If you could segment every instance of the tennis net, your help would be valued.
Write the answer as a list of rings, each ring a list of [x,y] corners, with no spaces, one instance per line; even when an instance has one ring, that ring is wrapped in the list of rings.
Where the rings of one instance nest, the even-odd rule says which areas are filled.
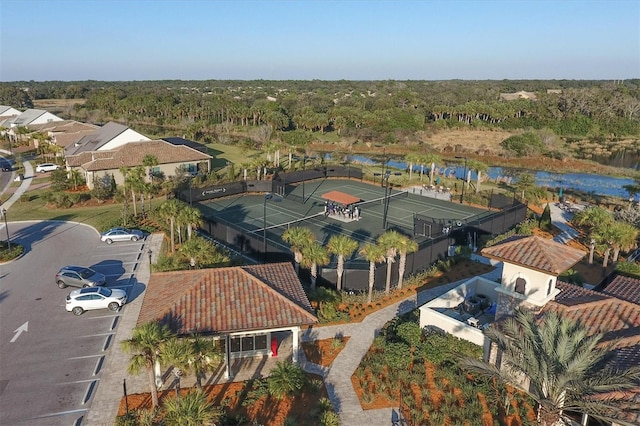
[[[400,191],[393,194],[388,195],[388,197],[382,197],[370,200],[360,202],[360,203],[355,204],[359,207],[364,207],[376,205],[385,205],[385,198],[388,198],[389,201],[396,198],[407,198],[409,194],[408,191]]]

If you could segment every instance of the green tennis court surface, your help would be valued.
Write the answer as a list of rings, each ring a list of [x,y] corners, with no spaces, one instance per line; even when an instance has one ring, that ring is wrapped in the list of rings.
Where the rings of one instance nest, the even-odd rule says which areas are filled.
[[[285,197],[273,194],[268,200],[264,193],[250,193],[205,201],[199,204],[204,217],[231,224],[245,233],[260,239],[266,234],[269,245],[284,245],[280,237],[287,228],[294,226],[303,226],[311,229],[320,243],[326,243],[331,236],[337,234],[345,234],[361,243],[373,241],[387,229],[395,229],[419,240],[430,238],[429,231],[426,226],[421,225],[420,229],[416,229],[416,216],[428,218],[432,221],[452,224],[469,223],[476,218],[489,214],[488,210],[459,204],[394,189],[389,190],[386,224],[382,224],[385,217],[385,187],[351,180],[327,179],[288,186]],[[357,204],[360,209],[360,220],[356,220],[345,215],[325,215],[325,200],[321,196],[332,191],[338,191],[363,200]]]

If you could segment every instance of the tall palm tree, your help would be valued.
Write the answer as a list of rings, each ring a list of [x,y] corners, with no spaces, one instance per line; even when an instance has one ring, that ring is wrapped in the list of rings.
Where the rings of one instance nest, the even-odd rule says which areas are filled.
[[[375,276],[375,264],[383,262],[385,260],[385,256],[386,250],[378,244],[367,243],[361,248],[360,252],[365,258],[369,263],[368,291],[368,303],[371,303],[372,299]]]
[[[190,345],[186,340],[177,337],[173,337],[164,344],[163,351],[164,360],[173,366],[173,373],[175,377],[176,387],[175,389],[176,393],[176,398],[180,398],[180,388],[181,378],[185,372],[189,371],[190,367],[189,358],[190,360]]]
[[[167,220],[170,225],[171,251],[173,254],[175,251],[175,227],[176,219],[180,213],[185,207],[187,205],[176,199],[172,199],[165,202],[159,207],[158,212],[163,219]]]
[[[344,270],[344,265],[345,259],[351,256],[358,248],[358,242],[355,240],[343,234],[336,235],[333,235],[329,240],[327,246],[328,252],[337,256],[337,278],[336,287],[339,292],[342,288],[342,278]]]
[[[309,228],[303,227],[291,227],[283,232],[282,237],[283,241],[289,244],[290,248],[294,255],[294,264],[296,273],[299,273],[299,268],[302,258],[302,249],[307,246],[312,244],[315,240],[315,236]]]
[[[199,389],[188,393],[181,398],[170,398],[165,401],[163,405],[165,414],[163,423],[170,426],[192,426],[211,425],[216,424],[222,415],[221,409],[208,400],[206,393]]]
[[[77,190],[78,186],[82,184],[84,180],[82,174],[79,170],[75,169],[72,169],[69,173],[69,180],[72,182],[74,191],[75,190]]]
[[[612,213],[600,206],[592,206],[594,207],[589,207],[575,214],[571,221],[575,225],[587,228],[588,232],[602,224],[607,224],[613,221]]]
[[[463,359],[463,366],[472,372],[522,390],[535,400],[538,406],[538,422],[543,425],[551,426],[566,418],[566,412],[581,412],[601,420],[612,421],[611,417],[623,410],[623,391],[635,388],[640,378],[640,368],[636,367],[627,371],[619,371],[607,366],[608,349],[601,344],[603,334],[589,335],[587,329],[578,322],[573,322],[557,313],[549,313],[538,319],[531,314],[520,311],[513,317],[506,319],[500,329],[492,327],[485,332],[503,354],[501,367],[475,359]],[[601,395],[616,391],[613,397]]]
[[[133,354],[128,366],[129,373],[134,374],[138,374],[143,369],[147,370],[152,398],[152,403],[154,408],[158,406],[158,395],[156,383],[156,378],[154,370],[163,358],[163,346],[175,335],[168,327],[155,322],[149,322],[133,328],[132,337],[121,342],[122,347],[124,351]]]
[[[438,155],[431,153],[427,153],[422,156],[422,161],[427,164],[429,164],[429,184],[433,186],[434,177],[435,165],[441,161],[440,157]]]
[[[408,254],[416,252],[418,249],[418,244],[412,239],[403,235],[399,242],[398,248],[399,256],[398,279],[398,289],[402,288],[403,284],[403,280],[406,269],[406,263]]]
[[[326,248],[316,241],[302,248],[302,266],[310,268],[311,278],[311,288],[316,289],[317,273],[318,266],[323,266],[328,264],[330,260],[329,252]]]
[[[411,182],[412,178],[413,166],[417,164],[420,164],[421,158],[420,160],[420,155],[414,152],[411,152],[405,155],[405,161],[408,163],[409,167],[409,181]]]
[[[147,168],[146,173],[146,174],[149,178],[151,183],[153,183],[153,177],[152,168],[158,165],[159,163],[158,158],[154,155],[150,154],[146,154],[143,158],[142,161],[142,165]]]
[[[391,269],[397,255],[400,242],[403,236],[396,231],[390,230],[379,236],[377,239],[377,244],[384,248],[387,266],[387,270],[385,286],[385,294],[388,295],[390,291],[391,279]]]

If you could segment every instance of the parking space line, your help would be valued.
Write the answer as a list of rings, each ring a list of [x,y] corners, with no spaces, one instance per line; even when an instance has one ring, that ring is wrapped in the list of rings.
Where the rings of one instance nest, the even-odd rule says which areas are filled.
[[[97,376],[100,371],[102,367],[104,361],[104,357],[101,357],[97,362],[95,367],[94,369],[93,376]]]
[[[63,412],[51,413],[31,418],[27,420],[33,420],[46,418],[51,417],[57,417],[66,415],[71,414],[84,412],[88,411],[88,408],[81,408],[83,409],[79,409],[64,411]]]
[[[102,354],[96,354],[94,355],[90,355],[74,357],[66,358],[69,360],[74,360],[90,358],[100,357],[105,356]]]
[[[101,333],[89,335],[80,336],[78,337],[85,338],[97,337],[104,336],[108,336],[113,335],[116,333],[114,332],[110,333]]]
[[[106,315],[91,317],[87,317],[87,319],[97,319],[112,318],[117,317],[120,315],[118,314],[114,314],[110,315]],[[115,287],[108,287],[111,288],[117,288]]]
[[[58,385],[64,385],[75,384],[86,383],[91,382],[98,381],[101,379],[92,378],[94,379],[81,380],[69,382],[62,382],[56,384]]]

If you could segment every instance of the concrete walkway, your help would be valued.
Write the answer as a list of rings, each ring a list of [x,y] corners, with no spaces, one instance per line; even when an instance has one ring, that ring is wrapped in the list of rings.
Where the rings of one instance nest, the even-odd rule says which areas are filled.
[[[549,203],[551,215],[551,221],[553,225],[562,231],[561,234],[557,235],[553,240],[560,243],[565,244],[571,240],[578,238],[579,232],[568,224],[574,216],[574,213],[563,210],[559,207],[557,203]]]
[[[2,207],[8,211],[10,211],[10,207],[17,201],[19,200],[20,196],[26,192],[29,188],[31,184],[32,180],[34,176],[34,172],[30,162],[24,160],[23,164],[25,169],[24,180],[22,180],[21,184],[6,201],[2,203]],[[3,194],[8,191],[15,176],[15,172],[12,172],[11,178],[7,186],[2,189],[1,193]],[[11,153],[5,150],[0,150],[0,153],[8,155]]]
[[[370,347],[374,339],[386,323],[395,317],[408,312],[460,285],[462,281],[458,281],[427,290],[368,315],[361,323],[353,323],[330,326],[313,327],[305,331],[302,336],[302,341],[308,341],[328,339],[341,335],[350,337],[344,348],[328,368],[309,362],[306,358],[303,351],[299,351],[299,360],[305,371],[320,375],[324,378],[325,384],[331,401],[340,418],[341,425],[346,426],[377,425],[391,425],[398,417],[397,409],[393,408],[370,410],[363,410],[357,397],[351,381],[351,377]],[[501,275],[501,267],[482,276],[493,281]]]

